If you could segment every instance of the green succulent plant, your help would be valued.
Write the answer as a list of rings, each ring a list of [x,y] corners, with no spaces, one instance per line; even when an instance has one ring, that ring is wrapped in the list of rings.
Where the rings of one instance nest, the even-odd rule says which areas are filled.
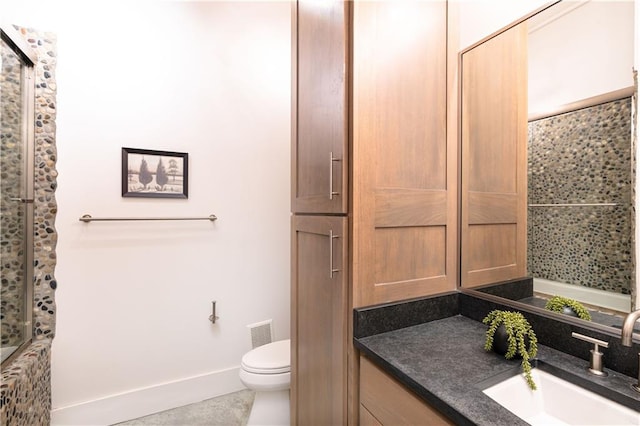
[[[511,359],[517,354],[522,357],[522,368],[527,383],[532,390],[536,390],[536,386],[531,375],[531,368],[530,359],[533,359],[537,354],[537,339],[534,331],[529,323],[523,315],[519,312],[493,310],[483,319],[483,323],[489,326],[486,335],[486,339],[484,349],[488,351],[493,350],[494,338],[495,332],[501,324],[504,324],[508,338],[508,349],[505,355],[505,359]],[[529,341],[528,348],[524,337],[528,337]]]
[[[567,307],[574,311],[580,319],[591,321],[591,316],[587,309],[579,302],[573,299],[568,298],[560,296],[555,296],[548,300],[545,306],[545,309],[555,312],[560,312],[562,314],[563,308]]]

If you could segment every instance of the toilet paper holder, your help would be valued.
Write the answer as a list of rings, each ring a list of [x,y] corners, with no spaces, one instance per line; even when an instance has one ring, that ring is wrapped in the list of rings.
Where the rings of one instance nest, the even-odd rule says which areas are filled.
[[[216,301],[212,301],[212,313],[209,317],[209,319],[214,325],[216,322],[216,320],[220,319],[218,318],[220,317],[216,316]]]

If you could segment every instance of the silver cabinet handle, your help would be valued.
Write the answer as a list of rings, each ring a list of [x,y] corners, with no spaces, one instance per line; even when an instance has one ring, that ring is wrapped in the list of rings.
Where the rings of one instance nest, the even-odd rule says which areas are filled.
[[[329,181],[329,200],[333,200],[334,195],[340,195],[340,193],[336,191],[334,191],[333,184],[333,163],[341,161],[341,159],[339,158],[334,157],[332,150],[330,153],[330,160]]]
[[[35,200],[31,199],[17,197],[13,197],[8,200],[13,201],[25,203],[31,203]]]
[[[339,236],[333,234],[333,230],[329,230],[329,239],[330,237],[329,244],[330,242],[329,252],[330,262],[329,260],[330,279],[333,279],[334,273],[336,273],[340,271],[340,269],[338,269],[334,268],[333,259],[333,240],[339,238]]]

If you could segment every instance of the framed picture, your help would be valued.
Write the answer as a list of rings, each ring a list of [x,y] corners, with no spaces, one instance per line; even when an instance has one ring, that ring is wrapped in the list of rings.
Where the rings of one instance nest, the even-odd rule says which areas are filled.
[[[130,148],[122,148],[122,197],[131,197],[160,198],[188,198],[188,153],[149,150]]]

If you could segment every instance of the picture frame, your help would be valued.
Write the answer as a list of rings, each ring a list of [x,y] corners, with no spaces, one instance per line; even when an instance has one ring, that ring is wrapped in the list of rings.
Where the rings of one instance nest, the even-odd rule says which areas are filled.
[[[171,198],[184,199],[188,198],[188,153],[122,147],[122,197],[161,198]]]

